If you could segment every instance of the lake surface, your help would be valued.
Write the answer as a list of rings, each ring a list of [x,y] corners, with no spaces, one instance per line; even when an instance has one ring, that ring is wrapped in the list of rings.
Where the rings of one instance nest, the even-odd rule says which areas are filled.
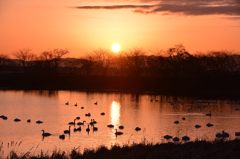
[[[0,157],[9,155],[10,150],[14,150],[20,154],[28,152],[36,155],[42,152],[51,154],[53,150],[70,151],[74,148],[82,151],[86,148],[91,149],[103,145],[110,147],[115,144],[121,145],[126,144],[139,143],[143,141],[154,143],[172,142],[171,138],[168,142],[163,136],[168,135],[181,138],[186,135],[193,141],[197,139],[216,140],[215,134],[224,131],[230,134],[229,139],[235,139],[235,132],[240,132],[240,111],[234,110],[240,107],[240,100],[199,99],[145,94],[103,93],[93,93],[73,91],[56,91],[52,92],[46,91],[0,91],[0,115],[8,116],[7,120],[0,119],[1,128],[0,131],[0,141],[2,145],[0,148]],[[74,132],[72,126],[70,135],[66,134],[65,140],[59,139],[59,135],[63,134],[63,131],[68,129],[68,123],[73,121],[78,116],[81,118],[75,122],[87,121],[80,132]],[[98,122],[94,127],[98,127],[98,131],[93,131],[91,125],[89,134],[86,132],[87,124],[91,122],[91,118]],[[115,128],[121,125],[125,127],[121,131],[123,135],[115,137]],[[53,135],[43,138],[42,136],[42,129]],[[22,120],[19,122],[14,122],[15,117]],[[36,124],[37,119],[44,122],[41,124]],[[214,125],[211,127],[206,127],[207,122]],[[196,124],[201,125],[201,128],[195,129]],[[135,127],[140,127],[141,131],[135,131]],[[107,127],[108,124],[113,124],[114,128]],[[91,113],[90,117],[85,116],[86,113]],[[205,116],[211,111],[212,116]],[[173,124],[177,119],[180,124]],[[31,118],[30,124],[26,121]],[[103,111],[106,115],[100,115]],[[69,101],[69,105],[64,104]],[[76,124],[75,128],[80,127]],[[97,105],[93,104],[97,101]],[[185,116],[185,120],[181,119]]]

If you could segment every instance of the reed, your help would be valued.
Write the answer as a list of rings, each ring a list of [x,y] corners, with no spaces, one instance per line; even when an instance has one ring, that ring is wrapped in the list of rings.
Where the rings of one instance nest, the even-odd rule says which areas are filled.
[[[193,142],[186,142],[172,143],[174,142],[152,144],[152,143],[144,141],[140,143],[134,143],[130,145],[128,144],[121,146],[116,144],[109,148],[105,146],[100,146],[95,149],[84,149],[84,152],[80,152],[79,148],[73,148],[70,152],[66,153],[65,151],[53,151],[51,155],[50,154],[41,152],[41,154],[37,155],[32,155],[29,153],[31,150],[24,154],[19,155],[15,152],[11,151],[10,155],[6,158],[17,159],[43,159],[41,158],[48,159],[64,159],[87,158],[100,158],[108,159],[113,158],[117,159],[124,158],[136,158],[140,159],[151,158],[208,158],[216,158],[220,159],[225,158],[240,158],[240,139],[231,140],[221,139],[217,139],[213,141],[197,140]]]

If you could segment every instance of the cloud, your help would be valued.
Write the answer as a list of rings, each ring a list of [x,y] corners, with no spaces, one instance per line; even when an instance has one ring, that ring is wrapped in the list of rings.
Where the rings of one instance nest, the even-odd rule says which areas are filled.
[[[156,4],[136,5],[120,5],[98,6],[78,6],[73,8],[80,9],[106,9],[110,10],[119,9],[132,9],[133,12],[144,14],[154,14],[159,13],[163,15],[175,14],[190,15],[196,16],[199,15],[221,15],[236,16],[240,16],[240,0],[139,0],[136,2],[147,3],[152,3],[154,2]]]

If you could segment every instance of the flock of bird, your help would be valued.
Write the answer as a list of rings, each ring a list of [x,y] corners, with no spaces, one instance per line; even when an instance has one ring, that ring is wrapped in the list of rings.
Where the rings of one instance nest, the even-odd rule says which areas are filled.
[[[216,136],[216,137],[220,138],[224,138],[229,137],[229,134],[225,132],[224,133],[224,129],[221,133],[217,133]],[[168,140],[171,139],[173,139],[173,141],[178,142],[180,139],[178,137],[174,137],[170,135],[165,135],[164,138]],[[190,137],[186,136],[183,136],[182,139],[183,141],[187,141],[190,140]],[[211,111],[208,111],[210,112],[204,115],[211,117],[212,115]],[[207,123],[206,125],[207,127],[211,127],[214,125],[210,123]],[[201,128],[201,125],[197,125],[199,124],[195,125],[195,127],[196,129]],[[235,136],[240,136],[240,132],[235,132]],[[179,121],[177,120],[173,122],[175,123],[173,124],[179,124]],[[207,103],[209,106],[212,101],[210,99]],[[204,103],[205,102],[206,104],[206,101],[202,100],[201,99],[200,103]],[[172,102],[167,102],[171,105],[174,105],[174,103]],[[184,103],[182,102],[178,102],[178,104],[184,105]],[[235,111],[239,111],[240,109],[238,108],[236,108]],[[182,120],[184,120],[187,118],[183,117],[182,116]],[[229,100],[228,102],[226,102],[226,104],[230,104]],[[240,100],[238,100],[237,103],[240,103]],[[217,103],[217,99],[216,101],[213,101],[213,102]],[[195,100],[194,102],[200,102]],[[153,102],[153,100],[149,100],[152,102]],[[224,103],[226,101],[221,101]],[[154,102],[158,102],[157,100]],[[233,103],[236,101],[232,101]]]
[[[76,122],[76,120],[80,120],[80,117],[76,117],[73,122],[69,122],[68,124],[69,126],[68,130],[64,130],[62,135],[59,135],[59,139],[65,139],[65,134],[66,134],[70,135],[71,131],[71,126],[74,126],[73,132],[74,130],[74,132],[82,130],[81,125],[83,125],[87,122],[85,120],[81,122]],[[85,131],[89,133],[90,129],[90,125],[92,127],[92,131],[98,131],[98,128],[94,126],[98,122],[93,119],[91,119],[91,122],[87,123],[88,126]],[[223,131],[221,132],[223,133],[218,133],[217,132],[216,137],[221,138],[229,137],[229,134]],[[174,137],[170,135],[165,135],[164,138],[168,140],[171,139],[173,139],[173,141],[178,142],[180,139],[178,137]],[[45,130],[42,130],[42,134],[43,138],[49,136],[53,135],[52,134],[44,131]],[[121,135],[124,133],[120,131],[117,130],[119,129],[115,129],[115,134],[116,136]],[[182,139],[183,141],[187,141],[191,138],[187,136],[183,136]],[[3,120],[7,120],[8,118],[6,116],[2,115],[0,116]],[[207,127],[211,127],[214,125],[210,123],[207,123],[206,125]],[[114,128],[115,126],[111,124],[110,124],[106,126],[110,128]],[[205,114],[207,116],[211,117],[212,115],[211,110],[209,113]],[[22,119],[15,118],[14,121],[16,122],[20,122],[21,120]],[[44,122],[39,120],[35,122],[38,124],[42,124]],[[196,130],[197,129],[201,128],[201,125],[195,125]],[[139,131],[142,129],[136,126],[135,131]],[[240,136],[240,132],[236,132],[235,135],[236,136]],[[91,115],[92,114],[88,113],[84,116],[90,117]],[[177,120],[173,122],[175,123],[173,124],[179,124],[179,121]],[[124,129],[124,126],[120,125],[122,126],[117,127],[120,129]],[[174,103],[172,102],[167,102],[171,105],[174,105]],[[178,102],[178,104],[184,105],[184,103],[182,102]],[[182,120],[186,120],[186,118],[182,116]],[[69,105],[69,102],[66,102],[65,105]],[[31,122],[31,119],[28,119],[27,122]],[[77,125],[80,127],[76,128],[75,129],[75,125]],[[239,108],[234,109],[237,111],[240,110]],[[105,115],[104,111],[103,113],[102,111],[101,115]],[[99,103],[95,102],[94,105],[96,105]],[[153,102],[153,100],[150,100],[150,102]],[[158,102],[158,100],[155,100],[155,102]],[[76,104],[73,106],[77,106],[77,102]],[[81,109],[84,109],[84,107],[81,107]],[[210,103],[209,101],[208,104]],[[227,104],[229,104],[228,102]]]
[[[63,133],[64,134],[59,135],[59,139],[65,139],[65,134],[71,135],[71,126],[74,126],[73,132],[79,131],[83,131],[82,130],[81,126],[85,124],[86,122],[85,120],[81,122],[76,122],[76,120],[80,120],[80,118],[78,115],[73,121],[68,123],[69,127],[68,130],[64,130]],[[95,124],[97,124],[97,120],[96,122],[95,119],[91,119],[91,122],[87,123],[88,126],[85,131],[89,133],[91,129],[90,130],[90,126],[92,127],[92,131],[98,131],[98,127],[95,127]],[[51,133],[45,132],[45,130],[42,130],[42,138],[47,137],[52,135]],[[115,133],[116,137],[123,134],[123,132],[119,131],[117,130],[119,129],[115,129]],[[1,114],[0,118],[4,119],[2,120],[6,120],[9,118]],[[110,128],[114,128],[115,126],[111,124],[110,124],[106,126]],[[22,119],[15,118],[14,121],[16,122],[20,122],[21,120]],[[39,120],[35,122],[38,124],[42,124],[44,122]],[[140,131],[142,129],[138,127],[135,128],[136,131]],[[91,113],[88,113],[84,115],[86,116],[89,117],[91,116]],[[117,128],[121,129],[124,129],[124,126],[121,125]],[[101,114],[102,116],[106,114],[103,111]],[[69,105],[69,102],[66,102],[65,105]],[[31,122],[31,119],[28,119],[27,122]],[[95,102],[94,105],[96,105],[99,103]],[[76,125],[80,126],[77,128],[75,128]],[[77,108],[77,103],[73,106],[76,106]],[[84,107],[81,107],[81,109],[84,109]]]

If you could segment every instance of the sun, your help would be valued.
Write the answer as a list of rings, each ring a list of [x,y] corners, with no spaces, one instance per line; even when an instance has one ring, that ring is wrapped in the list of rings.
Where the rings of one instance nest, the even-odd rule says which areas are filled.
[[[120,49],[120,45],[118,44],[114,44],[112,45],[112,49],[114,52],[118,52]]]

